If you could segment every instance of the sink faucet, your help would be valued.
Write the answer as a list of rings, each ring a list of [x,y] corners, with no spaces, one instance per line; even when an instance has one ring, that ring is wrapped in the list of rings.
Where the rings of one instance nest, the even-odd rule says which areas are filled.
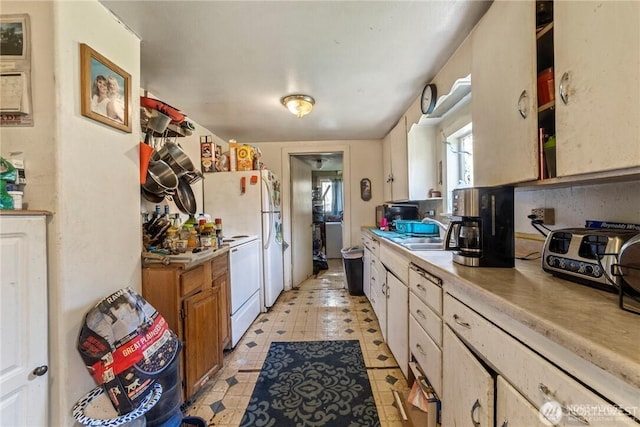
[[[429,217],[424,217],[421,222],[424,223],[431,223],[435,224],[441,229],[444,234],[443,236],[446,235],[447,231],[447,226],[442,223],[441,222]]]

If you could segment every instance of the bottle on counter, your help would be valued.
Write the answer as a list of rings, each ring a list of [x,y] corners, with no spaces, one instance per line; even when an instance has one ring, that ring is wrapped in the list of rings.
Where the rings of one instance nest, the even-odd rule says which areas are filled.
[[[214,223],[207,223],[202,226],[202,230],[200,236],[201,246],[206,249],[209,248],[214,248],[218,245],[215,244],[216,241],[214,229]]]
[[[190,249],[194,249],[198,247],[199,247],[199,237],[197,231],[192,227],[190,227],[189,231],[189,235],[187,241],[187,248]]]
[[[221,218],[217,218],[215,219],[215,223],[216,239],[217,247],[221,247],[223,244],[223,237],[222,220]]]

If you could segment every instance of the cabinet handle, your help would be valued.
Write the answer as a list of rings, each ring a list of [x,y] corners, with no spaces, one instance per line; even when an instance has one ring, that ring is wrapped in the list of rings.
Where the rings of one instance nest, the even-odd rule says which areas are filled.
[[[528,115],[528,95],[526,90],[523,90],[518,100],[518,110],[520,114],[523,119],[526,119]]]
[[[569,73],[565,72],[562,76],[560,80],[559,87],[559,91],[560,97],[565,105],[569,104],[568,103],[568,95],[569,77]]]
[[[453,317],[454,321],[461,326],[465,327],[470,329],[471,328],[470,324],[461,320],[461,317],[456,314],[454,314]]]
[[[550,390],[545,384],[539,383],[538,389],[549,399],[555,401],[561,407],[562,413],[576,420],[585,425],[590,425],[587,419],[582,416],[571,409],[566,407],[563,403],[558,402],[559,399],[556,398],[555,393]]]
[[[420,344],[416,343],[416,345],[415,345],[418,351],[422,354],[426,356],[426,352],[425,352]]]
[[[385,290],[386,286],[386,283],[383,283],[381,289],[382,294],[386,296],[387,295]]]
[[[426,292],[426,288],[424,288],[421,284],[417,284],[417,289],[422,290],[420,291]]]
[[[477,398],[471,409],[470,414],[472,424],[476,427],[480,427],[480,422],[475,420],[474,416],[476,411],[477,410],[481,407],[480,403],[478,399]]]
[[[504,420],[502,424],[501,423],[501,427],[507,427],[508,425],[508,420]]]
[[[394,180],[394,178],[392,174],[390,174],[387,179],[386,182],[389,183],[393,182]]]
[[[421,317],[425,319],[426,319],[426,317],[423,312],[419,309],[417,309],[416,313]]]

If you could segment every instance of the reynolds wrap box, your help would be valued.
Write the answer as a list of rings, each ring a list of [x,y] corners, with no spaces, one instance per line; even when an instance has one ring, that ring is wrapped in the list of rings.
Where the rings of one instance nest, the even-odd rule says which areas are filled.
[[[216,171],[215,166],[215,144],[212,143],[212,136],[201,136],[200,139],[201,164],[203,173],[207,173]]]

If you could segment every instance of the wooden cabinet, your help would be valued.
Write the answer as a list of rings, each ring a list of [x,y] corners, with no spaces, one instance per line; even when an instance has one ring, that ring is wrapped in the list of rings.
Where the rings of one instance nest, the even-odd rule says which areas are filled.
[[[383,171],[384,181],[383,196],[385,201],[394,201],[407,200],[409,197],[408,189],[407,156],[407,137],[406,118],[404,115],[383,140]]]
[[[230,341],[228,251],[224,249],[214,257],[195,264],[177,262],[166,265],[158,263],[149,263],[142,268],[142,283],[143,297],[160,312],[184,345],[181,355],[181,376],[183,384],[183,396],[185,400],[194,395],[223,366],[223,349]]]
[[[472,74],[473,88],[472,105],[474,157],[474,186],[490,186],[534,180],[538,179],[538,164],[536,79],[535,1],[500,1],[494,2],[475,29],[472,37]]]
[[[443,333],[444,358],[443,363],[443,387],[442,426],[474,426],[488,427],[494,425],[494,381],[491,375],[476,357],[452,331],[445,325]]]
[[[589,2],[560,2],[554,2],[554,36],[555,58],[557,168],[558,176],[566,176],[640,166],[640,95],[640,2],[634,1],[623,2],[615,1],[603,2],[596,5]],[[562,99],[564,91],[568,102]]]

